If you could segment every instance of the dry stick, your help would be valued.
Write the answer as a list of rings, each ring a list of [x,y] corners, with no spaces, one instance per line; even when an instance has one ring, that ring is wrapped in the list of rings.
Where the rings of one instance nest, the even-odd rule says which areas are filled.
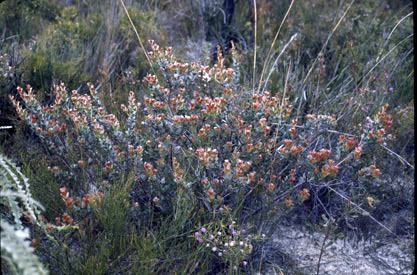
[[[317,266],[317,275],[319,275],[320,266],[321,260],[324,250],[324,246],[330,234],[330,232],[332,225],[332,219],[330,216],[330,220],[327,222],[330,223],[326,226],[328,226],[328,230],[327,231],[324,239],[322,245],[320,252],[320,253]]]
[[[327,131],[331,133],[342,134],[342,135],[355,137],[356,136],[348,133],[346,133],[333,130],[331,130],[327,129]]]
[[[273,48],[276,42],[277,38],[284,23],[291,9],[294,2],[294,0],[292,0],[288,9],[278,29],[273,41],[269,50],[263,66],[259,83],[258,88],[258,92],[259,92],[262,81],[263,75],[265,71],[267,64]]]
[[[282,270],[278,265],[274,264],[270,264],[270,266],[274,267],[272,268],[277,268],[279,270],[280,274],[278,275],[284,275],[284,272],[283,274]],[[274,269],[274,274],[276,274],[275,271]]]
[[[256,59],[256,55],[257,51],[256,47],[257,33],[257,15],[256,0],[253,0],[254,8],[254,51],[253,68],[253,78],[252,83],[253,81],[252,90],[254,90],[255,83],[255,79]]]
[[[369,216],[372,220],[395,236],[397,236],[397,235],[384,225],[373,217],[374,216],[371,216],[369,212],[365,210],[358,205],[353,202],[348,198],[338,192],[334,189],[332,187],[328,186],[328,190],[329,189],[334,192],[341,197],[347,201],[350,201],[350,203],[362,211],[363,211],[363,214]]]
[[[132,20],[125,5],[123,0],[120,0],[121,3],[128,18],[130,23],[132,26],[136,35],[138,40],[141,47],[144,52],[145,55],[148,62],[152,69],[152,63],[141,41],[140,37],[136,28],[134,25]]]
[[[402,157],[398,154],[391,150],[385,146],[384,145],[380,145],[389,152],[393,154],[404,164],[406,164],[414,170],[415,170],[414,166],[413,166]]]
[[[347,13],[355,1],[356,0],[353,0],[349,5],[348,7],[338,22],[335,26],[330,34],[327,39],[322,48],[315,59],[303,82],[303,84],[304,84],[312,71],[318,59],[319,55],[323,53],[323,51],[327,45],[330,39],[342,21],[345,17]]]

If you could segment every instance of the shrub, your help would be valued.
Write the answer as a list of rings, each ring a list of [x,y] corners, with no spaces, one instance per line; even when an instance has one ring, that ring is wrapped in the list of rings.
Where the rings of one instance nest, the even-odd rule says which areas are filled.
[[[151,40],[152,52],[148,53],[153,59],[156,76],[149,74],[143,79],[146,86],[143,109],[134,93],[130,91],[127,106],[122,104],[120,118],[107,112],[100,99],[100,95],[93,85],[89,83],[89,94],[74,90],[69,94],[64,84],[54,85],[54,105],[41,106],[31,87],[17,89],[27,108],[22,107],[14,97],[10,97],[16,107],[17,113],[30,124],[47,147],[57,177],[66,189],[60,190],[68,208],[75,205],[87,206],[90,197],[105,196],[106,191],[124,175],[134,176],[129,200],[138,204],[141,219],[153,219],[154,215],[168,216],[178,195],[184,193],[195,199],[198,208],[203,208],[202,221],[209,218],[213,212],[225,207],[232,208],[231,217],[241,222],[250,220],[265,230],[271,229],[266,225],[271,222],[264,219],[295,205],[311,205],[315,217],[324,212],[330,215],[327,208],[344,204],[345,200],[329,193],[327,187],[332,186],[341,193],[349,195],[359,189],[355,180],[359,177],[378,177],[381,173],[374,163],[361,163],[361,154],[367,147],[380,142],[392,123],[385,104],[362,128],[360,137],[341,133],[334,129],[337,124],[336,116],[329,114],[308,114],[303,117],[295,115],[290,97],[293,92],[288,85],[283,91],[258,93],[238,87],[239,69],[227,68],[219,48],[217,62],[213,67],[205,66],[200,63],[181,63],[176,60],[170,48],[161,48]],[[365,194],[357,193],[358,205]],[[77,196],[85,198],[73,200]],[[338,211],[330,211],[336,216]]]
[[[398,96],[389,89],[397,74],[401,77],[400,102],[410,97],[403,89],[411,84],[409,70],[411,19],[399,12],[394,20],[386,20],[384,10],[378,9],[372,18],[368,16],[374,4],[365,3],[351,8],[362,16],[360,21],[349,13],[332,40],[324,44],[328,29],[326,24],[307,24],[316,14],[310,14],[312,4],[324,9],[327,3],[306,1],[294,8],[295,17],[309,17],[300,25],[289,16],[290,31],[282,34],[288,38],[290,32],[300,32],[273,52],[270,59],[264,62],[264,52],[259,48],[257,64],[265,63],[265,78],[256,91],[247,87],[257,84],[257,79],[251,79],[252,57],[241,59],[231,43],[232,58],[225,60],[218,45],[214,65],[203,65],[201,61],[185,63],[175,57],[171,48],[163,48],[150,40],[151,73],[143,77],[144,57],[135,63],[139,54],[129,21],[120,15],[120,6],[110,1],[97,4],[91,0],[63,9],[61,17],[45,29],[36,48],[25,52],[25,76],[35,87],[52,88],[51,94],[37,93],[28,85],[9,96],[19,116],[30,128],[31,140],[39,141],[40,162],[23,160],[36,194],[48,208],[47,219],[55,219],[55,225],[41,223],[39,234],[48,236],[38,250],[54,272],[71,273],[145,273],[246,272],[262,260],[263,244],[281,218],[292,215],[316,223],[320,217],[333,220],[345,228],[379,217],[392,202],[400,210],[411,197],[410,186],[404,181],[396,187],[380,177],[382,171],[394,163],[386,158],[387,144],[410,129],[414,120],[407,115],[407,123],[392,126],[388,103],[397,103]],[[285,10],[266,1],[258,1],[258,46],[268,45],[274,33],[261,25],[277,23],[265,15],[279,8],[279,22]],[[243,35],[252,36],[246,8],[238,5],[235,19],[247,28],[239,37],[242,48],[247,49]],[[129,7],[134,24],[147,29],[153,13],[142,13]],[[231,34],[237,34],[232,25],[222,34],[223,23],[208,32],[216,32],[224,49]],[[207,22],[221,16],[220,2],[213,3],[213,13],[206,16]],[[88,90],[75,82],[98,78],[97,87],[88,82]],[[333,1],[327,6],[341,14],[346,8]],[[52,85],[57,78],[75,88],[70,93],[65,84]],[[386,199],[392,193],[395,197],[407,194],[403,201]],[[340,18],[333,13],[322,21],[330,22]],[[195,4],[189,11],[210,3],[202,1]],[[401,149],[413,154],[414,147],[410,144]],[[9,74],[10,69],[4,61],[0,70]],[[308,59],[310,54],[318,57],[311,65]],[[393,118],[398,119],[407,111],[399,111]],[[55,194],[47,199],[41,198],[46,192]],[[372,27],[368,33],[361,30],[368,24]],[[133,87],[138,88],[136,92],[124,93]],[[0,81],[10,83],[7,74]],[[344,41],[345,36],[353,37],[351,42]],[[175,53],[188,53],[185,47]],[[171,24],[183,25],[179,19]]]

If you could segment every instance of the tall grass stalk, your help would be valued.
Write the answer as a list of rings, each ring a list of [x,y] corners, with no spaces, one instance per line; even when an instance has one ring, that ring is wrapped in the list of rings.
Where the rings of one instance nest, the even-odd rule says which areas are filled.
[[[390,39],[391,36],[399,25],[407,18],[413,14],[415,13],[413,12],[411,12],[399,20],[399,23],[398,21],[396,25],[395,25],[390,33],[387,38],[385,44],[386,45]]]
[[[313,70],[319,58],[319,57],[323,52],[331,38],[339,26],[342,21],[345,17],[352,6],[354,4],[355,0],[353,0],[349,5],[342,16],[332,30],[329,35],[326,41],[323,45],[321,49],[317,55],[311,66],[311,67],[306,76],[304,79],[303,84],[305,83],[308,78],[310,74]]]
[[[144,47],[138,32],[135,26],[134,25],[132,20],[125,5],[123,0],[120,0],[121,3],[128,18],[130,23],[132,26],[134,30],[136,36],[142,49],[149,64],[152,69],[152,63]]]
[[[271,52],[276,42],[277,38],[284,23],[293,5],[294,1],[295,0],[292,0],[288,9],[276,33],[273,41],[271,44],[270,48],[266,57],[264,63],[260,78],[258,86],[258,92],[259,92],[263,77],[266,67],[269,62],[269,57],[270,59]],[[290,40],[291,42],[293,39],[294,35]],[[267,80],[264,82],[267,83]],[[283,52],[282,50],[281,54]],[[285,46],[284,49],[286,48]],[[256,52],[256,47],[255,50]]]
[[[254,49],[253,68],[253,73],[252,86],[252,90],[254,90],[255,84],[256,67],[256,63],[257,45],[257,13],[256,0],[253,1],[254,9]]]
[[[271,75],[274,70],[273,69],[277,64],[278,61],[287,48],[294,40],[297,36],[298,35],[297,33],[293,35],[287,43],[286,43],[276,59],[275,60],[267,77],[265,80],[265,84],[262,89],[262,94],[265,91],[268,81]],[[262,75],[261,76],[262,78]],[[259,90],[259,87],[258,88]]]
[[[357,86],[359,86],[372,71],[388,56],[397,48],[403,43],[415,35],[412,33],[398,43],[387,53],[379,60],[377,62],[361,79],[358,83]]]

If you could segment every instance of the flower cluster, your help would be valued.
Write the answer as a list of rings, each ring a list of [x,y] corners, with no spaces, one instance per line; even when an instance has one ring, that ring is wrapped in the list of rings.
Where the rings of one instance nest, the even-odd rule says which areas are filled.
[[[384,104],[380,109],[373,117],[373,120],[369,117],[365,118],[367,119],[364,129],[366,132],[366,138],[369,140],[376,140],[378,144],[382,143],[384,141],[387,130],[388,129],[390,128],[392,124],[392,120],[391,116],[386,113],[387,107],[388,109],[388,104]]]
[[[201,228],[195,232],[193,237],[195,238],[197,244],[201,246],[206,252],[216,256],[220,261],[229,265],[229,267],[236,268],[240,265],[246,265],[247,263],[246,259],[253,249],[251,242],[255,237],[247,233],[245,229],[239,230],[239,227],[235,221],[232,221],[225,225],[216,226],[210,225]]]
[[[359,175],[363,176],[367,176],[378,177],[380,174],[380,170],[373,164],[368,167],[364,168],[359,171]]]
[[[324,149],[320,149],[318,152],[312,151],[309,152],[308,158],[312,164],[314,164],[320,162],[321,160],[328,159],[331,153],[331,150],[322,148]]]

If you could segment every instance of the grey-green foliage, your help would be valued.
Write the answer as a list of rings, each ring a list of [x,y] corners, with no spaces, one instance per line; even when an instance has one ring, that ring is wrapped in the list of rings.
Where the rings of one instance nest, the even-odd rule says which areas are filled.
[[[10,224],[4,220],[1,220],[1,251],[2,257],[8,264],[11,271],[15,274],[26,274],[30,275],[37,274],[48,274],[48,272],[43,265],[39,260],[36,255],[33,254],[34,248],[30,246],[30,241],[28,240],[30,237],[28,228],[22,230],[16,229],[16,227]]]
[[[15,274],[48,274],[47,270],[33,253],[34,249],[30,245],[30,237],[28,228],[24,228],[20,219],[21,215],[20,211],[21,207],[34,223],[39,225],[38,215],[42,206],[33,199],[30,192],[28,180],[10,160],[0,154],[0,203],[8,207],[14,219],[14,224],[10,224],[7,220],[1,219],[1,258],[6,260],[11,271]]]

